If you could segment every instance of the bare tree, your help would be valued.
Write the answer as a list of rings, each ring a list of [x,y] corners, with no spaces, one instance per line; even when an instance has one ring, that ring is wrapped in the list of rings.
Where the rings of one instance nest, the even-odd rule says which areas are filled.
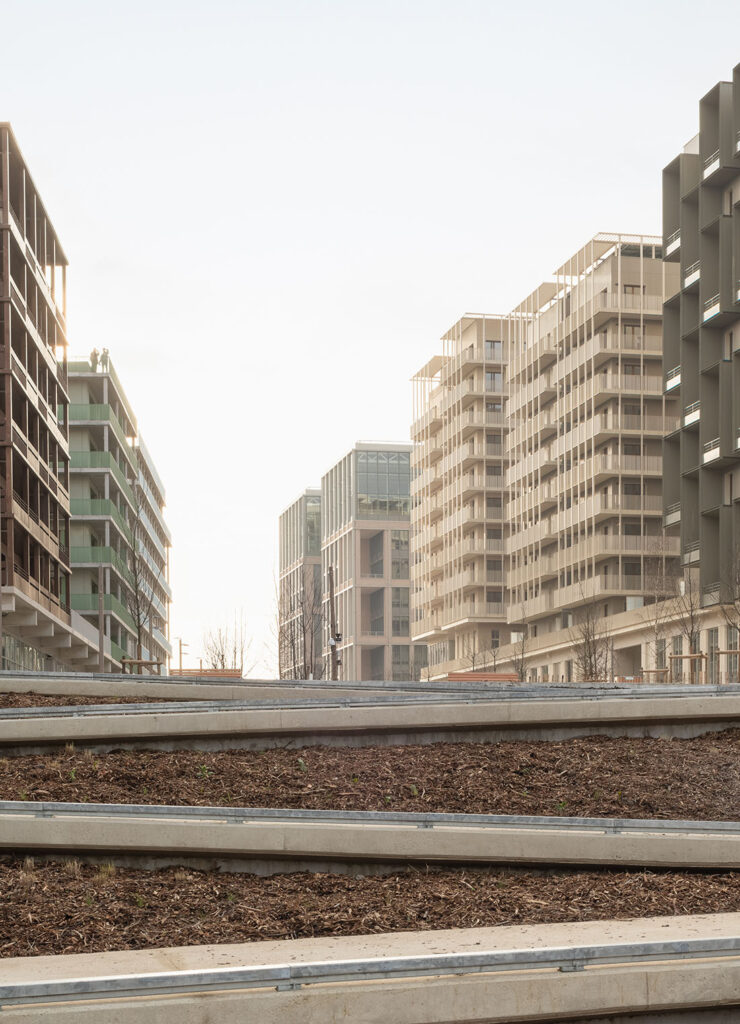
[[[482,665],[483,657],[483,653],[480,647],[480,643],[477,631],[470,633],[466,633],[464,639],[461,660],[465,662],[469,667],[470,671],[475,671],[478,667]]]
[[[324,613],[320,579],[309,564],[301,567],[298,585],[289,577],[281,581],[278,597],[277,630],[279,674],[281,679],[322,679],[325,672],[325,663],[322,654],[322,637]]]
[[[247,636],[245,615],[242,611],[234,616],[233,627],[228,626],[210,630],[204,634],[203,641],[204,659],[207,668],[215,670],[238,670],[241,676],[250,671],[255,666],[249,659],[252,642]]]
[[[721,584],[721,609],[726,625],[734,631],[736,647],[740,642],[740,546],[737,546],[732,560],[726,569],[725,576]],[[737,679],[732,682],[740,682],[740,656],[735,656]]]
[[[512,648],[513,646],[512,662],[515,673],[516,672],[518,681],[522,682],[526,682],[526,665],[528,642],[528,628],[525,624],[520,631],[512,631],[511,638]]]
[[[164,563],[158,567],[146,550],[147,529],[144,520],[144,499],[141,484],[137,481],[134,485],[134,511],[131,524],[132,541],[127,576],[129,584],[125,603],[133,621],[133,626],[136,636],[136,659],[141,662],[144,642],[147,636],[151,637],[153,629],[158,626],[159,618],[154,609],[155,587],[163,573]],[[136,665],[137,672],[141,672],[141,665]]]
[[[698,569],[687,569],[678,580],[674,596],[670,599],[671,619],[688,645],[688,654],[700,655],[700,631],[701,593],[699,583]],[[693,682],[701,678],[701,658],[690,659],[690,678]]]
[[[678,590],[678,559],[667,553],[666,535],[660,534],[648,543],[644,564],[644,587],[648,600],[645,610],[644,616],[650,627],[650,637],[648,641],[648,649],[655,669],[661,652],[665,653],[668,629],[673,613],[673,602]]]
[[[575,612],[573,624],[569,629],[569,637],[573,647],[573,658],[579,680],[586,682],[602,680],[608,676],[611,638],[607,623],[609,619],[598,616],[598,604],[589,600]]]

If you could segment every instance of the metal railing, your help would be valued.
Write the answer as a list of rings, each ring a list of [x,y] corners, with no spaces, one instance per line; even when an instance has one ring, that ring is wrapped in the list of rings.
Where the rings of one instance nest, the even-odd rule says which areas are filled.
[[[703,165],[705,169],[711,166],[713,163],[718,161],[720,157],[720,150],[718,149],[704,159]]]
[[[280,964],[255,967],[236,967],[15,983],[0,986],[0,1007],[22,1004],[160,997],[193,993],[203,994],[237,989],[270,988],[278,990],[296,990],[308,985],[390,981],[397,979],[470,975],[517,971],[549,971],[572,972],[605,965],[638,965],[659,961],[678,962],[706,959],[737,958],[740,954],[740,937],[712,939],[684,939],[671,941],[488,951],[461,954],[453,953]]]
[[[694,273],[700,270],[701,264],[701,260],[697,260],[687,268],[684,273],[684,280],[690,276]]]
[[[680,233],[681,235],[680,227],[666,237],[666,247],[668,247],[676,241],[680,240]]]
[[[719,305],[720,299],[720,294],[718,293],[713,296],[704,302],[703,307],[705,312],[714,306]]]

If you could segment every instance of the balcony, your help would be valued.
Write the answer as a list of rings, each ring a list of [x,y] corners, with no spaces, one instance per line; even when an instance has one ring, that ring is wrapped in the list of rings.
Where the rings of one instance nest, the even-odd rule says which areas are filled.
[[[129,542],[133,544],[133,536],[131,530],[119,508],[110,499],[72,499],[70,503],[72,516],[80,516],[95,518],[111,517]]]
[[[110,594],[104,594],[104,611],[114,614],[131,629],[135,629],[134,619],[124,604],[117,598]],[[98,612],[98,594],[78,594],[72,593],[71,598],[71,608],[79,612],[89,614]]]
[[[717,150],[704,159],[702,175],[702,178],[705,179],[712,175],[715,171],[719,169],[720,163],[720,151],[718,148]]]
[[[679,365],[666,372],[665,379],[665,391],[667,392],[681,385],[681,366]]]
[[[684,273],[683,286],[685,290],[689,288],[700,280],[701,261],[699,260],[689,266]]]
[[[699,562],[700,558],[700,541],[695,541],[686,544],[682,557],[682,563],[685,565],[695,564]]]
[[[681,240],[681,233],[679,228],[666,237],[666,247],[665,252],[666,256],[670,256],[680,248]]]
[[[681,520],[681,502],[676,502],[666,507],[664,517],[664,526],[667,527],[679,524]]]
[[[70,552],[70,560],[73,567],[88,566],[97,566],[101,564],[105,564],[113,566],[119,574],[129,582],[133,584],[133,577],[127,563],[116,550],[109,546],[72,546]]]
[[[699,422],[700,418],[700,402],[697,401],[685,407],[683,422],[684,427],[686,427]]]
[[[138,468],[138,459],[135,451],[132,447],[123,427],[114,410],[109,404],[69,404],[69,421],[70,425],[93,422],[110,425],[121,448],[134,469]]]
[[[720,458],[720,438],[718,437],[705,443],[703,447],[703,452],[702,463],[705,464],[712,462]]]
[[[119,464],[110,452],[100,451],[71,451],[70,456],[70,466],[71,470],[78,469],[107,470],[112,472],[120,488],[132,505],[136,508],[136,502],[132,488],[133,482],[128,480]]]
[[[702,321],[706,322],[719,314],[721,310],[720,301],[720,294],[718,293],[713,296],[704,302]]]

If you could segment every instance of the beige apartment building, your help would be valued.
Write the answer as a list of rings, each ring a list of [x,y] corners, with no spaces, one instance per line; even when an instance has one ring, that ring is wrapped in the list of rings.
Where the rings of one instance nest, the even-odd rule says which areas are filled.
[[[412,637],[428,645],[429,672],[433,677],[445,674],[453,668],[474,669],[489,660],[500,644],[508,642],[504,567],[507,443],[507,423],[505,411],[508,346],[504,342],[504,323],[499,316],[465,315],[442,338],[442,354],[434,357],[415,375],[411,494],[412,543],[411,547]]]
[[[420,677],[426,666],[426,644],[413,645],[410,639],[409,558],[411,447],[408,443],[359,442],[322,476],[320,489],[308,489],[281,514],[279,524],[279,561],[278,640],[281,678],[330,678],[330,645],[329,566],[334,570],[337,629],[340,634],[338,678],[350,681],[406,680]]]
[[[409,558],[411,445],[383,442],[359,442],[322,477],[321,485],[322,521],[322,567],[324,598],[324,654],[328,665],[328,567],[334,566],[338,630],[341,634],[339,679],[351,680],[405,680],[419,676],[425,667],[426,645],[413,645],[410,638]]]
[[[588,242],[507,317],[509,349],[509,396],[508,545],[509,622],[526,624],[529,638],[577,627],[583,608],[597,606],[599,619],[641,608],[655,599],[654,577],[663,578],[679,555],[677,540],[662,536],[662,438],[678,424],[676,401],[664,394],[662,366],[662,309],[679,284],[675,268],[662,260],[662,238],[600,234]],[[540,678],[567,678],[574,671],[568,659],[536,664]],[[638,674],[644,655],[637,644],[631,653],[621,652],[621,669],[626,674]]]
[[[662,438],[678,424],[677,402],[663,391],[661,327],[663,304],[679,287],[675,267],[663,261],[662,238],[601,233],[593,238],[507,316],[465,317],[444,337],[445,350],[417,374],[414,420],[413,636],[429,642],[431,677],[466,668],[513,667],[511,640],[526,654],[527,676],[542,679],[574,679],[573,634],[586,611],[605,621],[629,612],[641,623],[641,610],[656,600],[656,581],[677,571],[678,539],[664,536],[662,513]],[[621,644],[614,671],[635,676],[646,661],[645,644]]]

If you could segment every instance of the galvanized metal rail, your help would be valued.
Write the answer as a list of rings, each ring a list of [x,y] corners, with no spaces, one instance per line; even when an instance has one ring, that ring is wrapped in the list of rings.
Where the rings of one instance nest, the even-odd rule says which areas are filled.
[[[0,803],[0,849],[21,853],[64,854],[82,857],[135,858],[138,862],[199,863],[204,859],[262,873],[303,870],[329,870],[328,864],[346,871],[347,865],[386,864],[497,864],[643,867],[735,870],[740,868],[740,822],[692,822],[661,820],[574,818],[530,816],[165,806],[153,805],[99,805],[12,801]]]
[[[521,971],[576,972],[613,965],[636,967],[659,961],[670,963],[710,960],[725,961],[740,957],[740,938],[709,939],[572,947],[500,950],[471,953],[293,963],[254,967],[216,968],[199,971],[182,971],[71,979],[0,985],[0,1007],[79,1001],[109,1000],[196,994],[213,994],[239,989],[272,989],[290,991],[313,985],[330,985]]]
[[[740,694],[740,686],[704,687],[640,687],[629,688],[543,688],[492,689],[485,692],[460,692],[453,695],[395,695],[312,698],[260,699],[230,699],[145,703],[43,706],[23,708],[0,708],[0,720],[64,718],[88,718],[102,716],[126,716],[164,714],[182,715],[235,710],[286,710],[410,706],[510,703],[514,701],[547,702],[568,699],[587,701],[601,701],[609,699],[645,700],[657,697],[687,699],[711,696],[720,697]]]
[[[391,826],[414,826],[424,829],[469,826],[479,829],[528,829],[540,831],[544,829],[561,832],[594,832],[610,834],[645,833],[740,836],[740,821],[695,821],[671,819],[647,819],[435,813],[235,807],[140,804],[102,804],[32,801],[0,801],[0,815],[18,815],[45,818],[115,817],[129,819],[184,820],[202,822],[220,822],[237,824],[279,822],[314,824],[328,823]]]

